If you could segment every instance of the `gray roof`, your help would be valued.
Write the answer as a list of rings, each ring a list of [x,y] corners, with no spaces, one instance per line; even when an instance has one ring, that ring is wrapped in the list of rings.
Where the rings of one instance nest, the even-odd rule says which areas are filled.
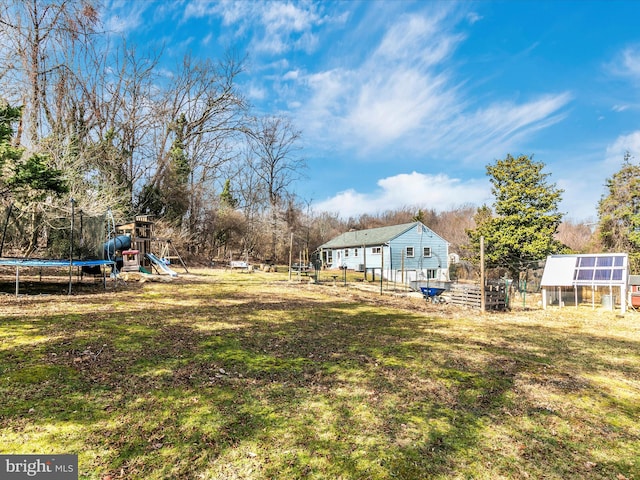
[[[373,246],[381,245],[393,239],[414,227],[421,222],[413,222],[404,224],[376,228],[364,230],[346,232],[321,245],[318,249],[331,249],[352,247]]]
[[[629,275],[628,278],[628,283],[631,285],[636,286],[640,285],[640,275]]]

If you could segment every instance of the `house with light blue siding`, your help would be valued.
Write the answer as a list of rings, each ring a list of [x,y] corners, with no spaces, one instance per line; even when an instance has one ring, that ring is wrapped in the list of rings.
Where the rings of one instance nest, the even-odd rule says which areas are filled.
[[[406,283],[431,279],[442,281],[449,281],[448,266],[449,253],[448,249],[449,243],[421,222],[414,222],[405,224],[355,231],[345,232],[322,245],[317,249],[325,269],[345,268],[351,270],[379,275],[391,281]]]

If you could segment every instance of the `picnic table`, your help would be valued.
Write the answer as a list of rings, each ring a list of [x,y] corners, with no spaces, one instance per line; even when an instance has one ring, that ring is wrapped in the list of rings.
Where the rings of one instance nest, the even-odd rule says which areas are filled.
[[[244,261],[231,261],[229,265],[231,269],[247,269],[250,267],[249,266],[248,262]]]
[[[313,264],[305,264],[293,263],[290,271],[299,273],[302,275],[306,275],[308,276],[310,272],[313,268]]]

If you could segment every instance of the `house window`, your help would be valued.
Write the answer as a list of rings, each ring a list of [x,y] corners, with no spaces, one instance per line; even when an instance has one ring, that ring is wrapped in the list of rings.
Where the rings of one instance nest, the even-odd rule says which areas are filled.
[[[406,257],[410,258],[414,257],[414,247],[411,247],[407,246],[406,249]]]
[[[345,258],[349,256],[349,249],[345,249],[344,252],[344,256]]]
[[[373,254],[381,254],[381,247],[372,247],[371,252]]]
[[[358,255],[358,250],[356,247],[354,250],[354,256],[357,257]]]
[[[431,247],[423,247],[423,257],[430,257],[432,256],[431,251]]]

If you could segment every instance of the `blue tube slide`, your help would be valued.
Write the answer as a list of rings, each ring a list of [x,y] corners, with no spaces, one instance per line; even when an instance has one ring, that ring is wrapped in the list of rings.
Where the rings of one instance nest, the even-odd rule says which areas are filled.
[[[127,235],[120,235],[110,240],[103,245],[104,251],[104,258],[106,259],[113,260],[115,255],[116,251],[120,250],[120,251],[129,249],[131,246],[131,238]]]

